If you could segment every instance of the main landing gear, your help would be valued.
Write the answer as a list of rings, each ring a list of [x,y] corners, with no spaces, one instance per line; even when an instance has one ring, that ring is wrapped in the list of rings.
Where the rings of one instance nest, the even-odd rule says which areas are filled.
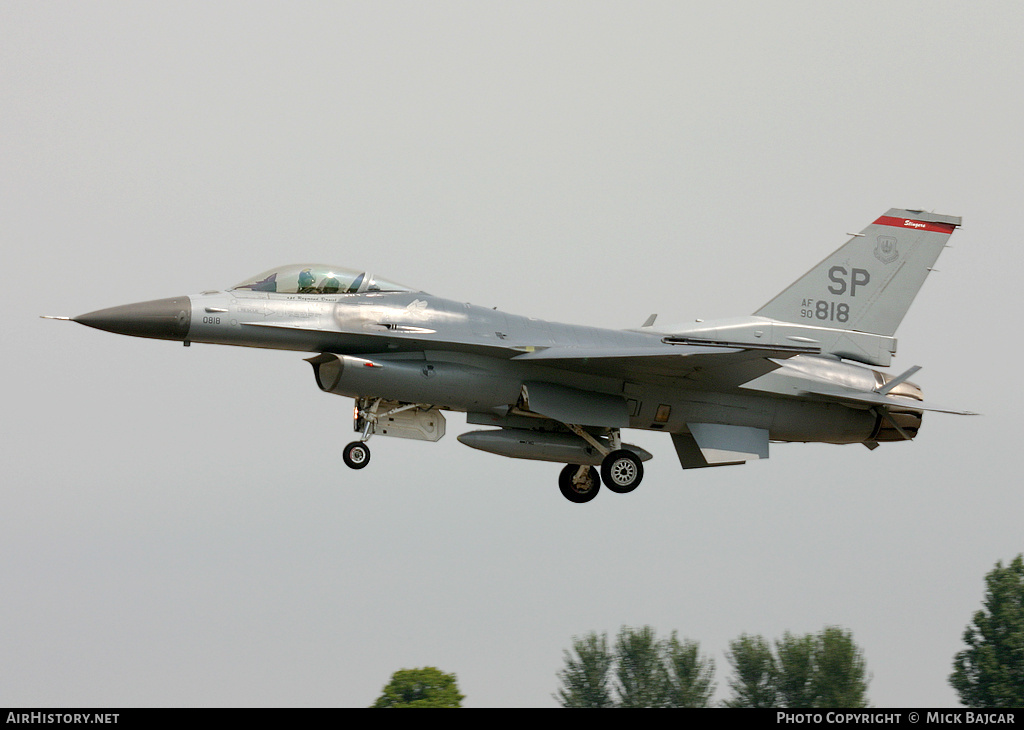
[[[622,449],[611,452],[603,459],[600,470],[600,478],[596,468],[592,466],[571,464],[565,466],[561,471],[558,482],[560,491],[565,498],[574,503],[586,503],[595,498],[600,490],[602,481],[609,490],[616,493],[623,494],[633,491],[639,486],[643,476],[643,468],[641,460],[631,451]]]
[[[601,483],[597,470],[592,466],[568,464],[562,470],[558,480],[561,493],[568,500],[575,503],[585,503],[596,497],[600,489]]]
[[[564,423],[564,427],[582,440],[577,441],[562,431],[538,431],[534,434],[519,429],[499,430],[498,447],[486,442],[464,443],[507,456],[557,461],[579,460],[586,463],[571,463],[563,467],[558,479],[559,489],[564,497],[574,503],[585,503],[595,499],[603,484],[612,492],[622,494],[634,491],[642,480],[644,472],[642,460],[652,458],[642,448],[621,443],[619,428],[588,429],[579,425]],[[375,398],[356,398],[353,429],[359,434],[358,440],[345,445],[343,452],[344,463],[351,469],[363,469],[370,463],[371,453],[366,442],[374,433],[421,440],[436,441],[444,435],[444,418],[439,409],[429,404],[403,403]],[[495,432],[473,432],[492,436]]]
[[[643,466],[641,460],[631,451],[624,449],[620,449],[610,452],[603,460],[601,466],[601,476],[604,483],[611,491],[621,494],[629,493],[638,487],[643,477]]]

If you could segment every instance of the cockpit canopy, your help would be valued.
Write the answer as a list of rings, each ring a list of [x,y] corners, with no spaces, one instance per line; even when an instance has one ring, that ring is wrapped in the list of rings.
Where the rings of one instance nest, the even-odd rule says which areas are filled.
[[[232,287],[232,290],[245,290],[265,292],[309,294],[327,294],[381,292],[410,292],[414,290],[402,285],[376,277],[369,273],[336,266],[317,264],[294,264],[271,269]]]

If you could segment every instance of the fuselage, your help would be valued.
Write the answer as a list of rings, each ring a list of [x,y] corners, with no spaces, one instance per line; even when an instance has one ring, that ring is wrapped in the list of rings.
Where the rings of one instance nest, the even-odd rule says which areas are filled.
[[[460,434],[462,444],[501,455],[566,463],[557,482],[564,497],[578,504],[593,499],[603,482],[612,492],[627,493],[638,487],[649,452],[620,438],[622,428],[667,432],[683,469],[736,464],[768,458],[770,441],[861,443],[873,449],[881,442],[914,439],[925,410],[967,414],[925,402],[919,388],[908,381],[919,366],[892,377],[871,367],[888,367],[896,350],[895,332],[951,234],[961,223],[961,218],[896,207],[874,221],[748,317],[655,327],[653,316],[639,329],[619,330],[556,323],[436,297],[365,271],[323,264],[290,264],[265,271],[226,290],[120,306],[71,318],[91,327],[139,337],[308,352],[317,385],[325,392],[354,398],[353,421],[360,438],[344,447],[341,458],[352,469],[364,469],[371,457],[365,442],[374,434],[435,442],[445,434],[444,410],[465,412],[467,423],[494,427]]]
[[[831,357],[800,355],[776,362],[776,369],[737,387],[705,378],[698,367],[684,377],[667,377],[656,373],[604,372],[597,361],[591,373],[518,360],[519,356],[552,348],[579,353],[620,350],[662,352],[666,347],[663,333],[607,329],[550,322],[440,298],[422,292],[296,293],[227,290],[117,307],[76,318],[78,322],[125,334],[202,343],[288,350],[339,355],[342,366],[323,390],[351,397],[377,397],[400,402],[427,403],[442,409],[470,413],[472,422],[515,427],[523,417],[512,414],[527,382],[544,382],[584,391],[618,396],[625,399],[629,428],[685,433],[688,423],[709,423],[727,419],[730,424],[768,430],[771,440],[858,443],[878,438],[882,419],[871,409],[803,397],[798,382],[809,379],[871,390],[884,381],[878,372]],[[384,367],[357,366],[365,357]]]

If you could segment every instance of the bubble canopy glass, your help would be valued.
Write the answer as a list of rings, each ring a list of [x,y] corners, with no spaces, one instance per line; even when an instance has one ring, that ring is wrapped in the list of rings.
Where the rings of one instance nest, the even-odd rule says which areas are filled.
[[[330,265],[306,263],[282,266],[261,273],[235,286],[231,290],[245,290],[261,292],[316,294],[362,293],[369,292],[410,292],[414,290],[402,285],[376,277],[369,273]]]

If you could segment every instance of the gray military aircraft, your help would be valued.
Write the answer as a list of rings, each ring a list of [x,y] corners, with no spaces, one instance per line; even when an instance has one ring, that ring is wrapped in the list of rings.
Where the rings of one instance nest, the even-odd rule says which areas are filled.
[[[769,442],[862,443],[872,450],[883,442],[911,440],[919,431],[924,410],[966,414],[924,402],[921,389],[908,380],[919,366],[894,377],[866,366],[888,367],[897,347],[893,335],[960,218],[892,208],[749,317],[658,327],[653,314],[641,328],[622,331],[554,323],[439,298],[366,272],[319,264],[286,265],[257,275],[229,289],[113,307],[67,319],[102,330],[141,337],[310,352],[316,383],[325,392],[355,398],[354,427],[359,437],[343,449],[343,461],[354,470],[366,467],[371,457],[366,441],[374,434],[437,442],[445,433],[444,411],[464,411],[470,424],[492,427],[463,434],[457,438],[468,446],[504,456],[565,463],[558,481],[563,496],[579,504],[594,499],[602,483],[615,493],[628,493],[640,485],[649,451],[621,441],[621,428],[667,431],[683,469],[739,464],[769,457]]]

